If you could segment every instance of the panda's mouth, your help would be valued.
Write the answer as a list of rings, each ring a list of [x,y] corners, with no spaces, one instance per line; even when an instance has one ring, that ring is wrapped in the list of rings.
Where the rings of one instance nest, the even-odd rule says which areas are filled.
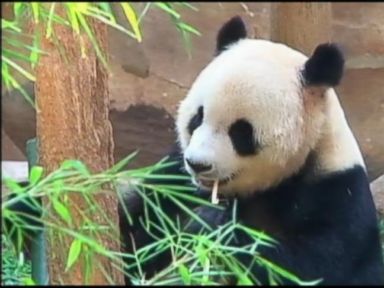
[[[196,176],[195,180],[197,185],[203,188],[210,189],[210,190],[213,188],[214,184],[217,179],[211,179],[199,177],[197,178]],[[218,186],[223,186],[229,183],[233,178],[234,177],[225,177],[227,178],[220,179],[218,184],[220,185]]]

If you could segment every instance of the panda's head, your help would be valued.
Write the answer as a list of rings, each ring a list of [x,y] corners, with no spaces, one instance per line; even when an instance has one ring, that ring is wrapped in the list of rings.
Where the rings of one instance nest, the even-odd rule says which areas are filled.
[[[319,45],[309,59],[301,53],[284,45],[264,40],[246,39],[245,25],[239,17],[233,17],[218,32],[216,57],[200,74],[193,84],[187,96],[180,104],[177,120],[178,139],[184,155],[185,168],[193,177],[194,184],[210,189],[215,179],[220,179],[219,192],[231,191],[243,194],[265,189],[276,184],[298,171],[304,164],[308,155],[320,139],[325,120],[325,95],[330,88],[338,84],[342,75],[344,61],[342,55],[336,46],[331,44]]]

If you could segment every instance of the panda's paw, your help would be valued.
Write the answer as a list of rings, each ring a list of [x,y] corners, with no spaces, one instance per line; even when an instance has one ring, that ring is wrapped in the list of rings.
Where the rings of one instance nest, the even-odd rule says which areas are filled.
[[[214,207],[206,206],[199,206],[198,208],[194,209],[194,213],[198,215],[199,218],[203,221],[210,227],[215,230],[218,227],[227,223],[231,220],[231,212],[227,209],[222,209]],[[201,223],[193,219],[190,225],[187,225],[186,232],[192,234],[201,232],[204,227],[203,227]]]

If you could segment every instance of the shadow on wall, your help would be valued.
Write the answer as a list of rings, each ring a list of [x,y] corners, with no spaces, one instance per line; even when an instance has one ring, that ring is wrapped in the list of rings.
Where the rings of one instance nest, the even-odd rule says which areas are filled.
[[[110,120],[112,124],[115,149],[114,154],[115,162],[135,151],[139,149],[139,153],[130,167],[135,168],[145,165],[150,165],[159,160],[167,154],[175,142],[176,137],[173,117],[163,109],[156,108],[151,106],[139,104],[131,106],[126,111],[120,111],[113,109],[110,112]],[[17,145],[4,150],[11,154],[9,155],[2,155],[2,159],[13,160],[23,160],[25,152],[26,140],[36,137],[36,116],[35,111],[32,106],[28,103],[20,93],[16,91],[8,92],[3,91],[2,100],[2,134],[10,140],[8,144],[13,144]],[[25,88],[29,95],[34,95],[33,87],[33,83],[26,83]],[[3,136],[2,144],[6,140]]]

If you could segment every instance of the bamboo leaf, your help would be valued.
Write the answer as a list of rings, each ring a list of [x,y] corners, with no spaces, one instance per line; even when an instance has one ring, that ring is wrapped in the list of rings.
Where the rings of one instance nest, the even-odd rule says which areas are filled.
[[[110,6],[111,4],[109,3],[101,2],[99,3],[98,3],[101,9],[100,9],[95,6],[90,6],[88,9],[88,10],[99,14],[104,16],[105,17],[109,18],[112,23],[116,24],[116,20],[112,10]]]
[[[39,17],[40,3],[35,2],[31,2],[30,4],[32,9],[34,20],[37,25],[39,22]]]
[[[53,22],[57,24],[63,25],[71,27],[70,21],[68,19],[64,18],[56,13],[52,12],[52,16],[51,17]],[[41,11],[41,14],[44,15],[44,18],[48,23],[47,16],[49,20],[52,7],[52,4],[51,6],[48,13],[47,14],[48,9],[45,9]],[[64,2],[64,6],[67,12],[69,11],[67,11],[69,8],[65,4]],[[56,9],[56,4],[58,3],[54,2],[53,4],[55,4],[54,6]],[[67,14],[66,12],[66,14],[68,18],[68,13]],[[54,10],[56,10],[55,8]]]
[[[1,19],[1,28],[5,30],[6,29],[11,29],[16,32],[21,32],[21,29],[18,27],[17,26],[14,22],[9,21],[5,19]]]
[[[175,198],[173,197],[169,197],[172,201],[176,203],[179,207],[193,219],[200,223],[202,226],[206,228],[210,231],[213,229],[201,218],[198,215],[192,211],[185,205],[181,202]]]
[[[91,174],[87,167],[82,161],[76,160],[66,160],[61,164],[61,168],[64,169],[74,169],[84,175],[88,176]]]
[[[238,285],[243,286],[247,285],[248,286],[254,286],[254,284],[250,278],[245,275],[244,276],[239,278],[237,284]]]
[[[179,272],[180,275],[185,285],[190,285],[191,283],[191,277],[188,269],[185,265],[181,264],[180,264],[178,268]]]
[[[35,29],[35,33],[34,34],[35,36],[33,41],[33,45],[34,49],[32,49],[29,58],[33,68],[35,67],[38,61],[39,57],[39,52],[37,51],[41,50],[37,47],[40,45],[41,39],[40,35],[41,35],[39,30],[37,29]]]
[[[8,76],[8,80],[15,89],[17,89],[32,106],[33,107],[35,108],[35,104],[31,97],[28,94],[23,87],[21,87],[17,81],[14,78],[10,73]]]
[[[147,2],[144,8],[139,17],[138,22],[140,23],[142,19],[148,11],[152,3],[151,2]]]
[[[41,177],[43,174],[43,167],[39,166],[33,166],[30,173],[29,181],[31,185],[35,185],[41,178]]]
[[[185,31],[187,31],[191,33],[196,35],[201,36],[201,34],[198,30],[187,24],[182,22],[177,23],[178,26]]]
[[[134,34],[130,31],[126,29],[122,26],[100,15],[93,13],[89,8],[89,11],[85,13],[84,14],[92,17],[108,25],[109,26],[122,32],[129,35],[130,37],[135,38],[136,38],[135,34]]]
[[[101,3],[98,3],[102,10],[106,12],[108,14],[113,15],[112,8],[111,10],[110,4],[112,3],[99,2]]]
[[[32,278],[28,277],[23,280],[23,284],[27,286],[35,286],[36,284]]]
[[[125,158],[121,160],[110,169],[106,172],[111,173],[116,173],[122,170],[128,163],[132,161],[133,157],[134,159],[138,153],[138,151],[135,151]]]
[[[87,12],[88,8],[91,4],[87,2],[79,2],[75,4],[72,3],[68,5],[73,5],[74,9],[75,10],[79,13],[83,13]]]
[[[297,284],[302,285],[316,285],[318,284],[323,280],[321,279],[310,281],[303,281],[298,278],[298,277],[284,269],[280,267],[266,259],[258,255],[256,261],[260,263],[262,265],[273,270],[276,273],[283,276],[285,278],[297,283]]]
[[[5,185],[8,189],[14,193],[18,193],[16,194],[23,192],[25,189],[21,186],[20,186],[18,182],[13,179],[9,178],[6,178],[2,181],[4,181]]]
[[[22,2],[15,2],[13,6],[13,10],[14,12],[15,18],[18,18],[20,16],[20,12],[23,4]]]
[[[190,176],[179,175],[175,175],[169,174],[165,175],[147,174],[149,175],[142,175],[143,178],[148,179],[161,179],[178,180],[190,180]]]
[[[137,19],[136,13],[130,4],[126,3],[127,2],[123,2],[121,3],[120,3],[126,16],[126,17],[130,24],[133,30],[137,40],[140,42],[142,41],[142,38],[139,27],[139,23]]]
[[[11,37],[7,37],[3,40],[9,44],[17,48],[23,48],[27,49],[31,51],[36,51],[38,53],[42,54],[46,54],[47,56],[47,53],[42,50],[39,49],[39,48],[25,44],[23,42],[16,40],[9,38]]]
[[[191,9],[191,10],[198,11],[198,8],[197,8],[189,3],[187,2],[181,2],[180,4],[187,7]]]
[[[27,78],[32,81],[35,81],[35,77],[23,68],[10,59],[4,55],[2,55],[2,61],[9,65],[20,73]]]
[[[81,251],[82,243],[79,239],[74,239],[76,240],[72,241],[69,251],[67,259],[67,262],[65,272],[67,272],[70,267],[76,262],[80,255]]]
[[[10,76],[8,66],[7,64],[2,63],[2,82],[3,80],[7,90],[10,90],[11,86],[10,79],[9,81]]]
[[[69,211],[66,206],[61,203],[58,199],[53,198],[52,200],[53,206],[55,210],[63,220],[69,224],[70,222],[71,224],[71,215]]]
[[[274,239],[269,236],[263,232],[262,232],[252,229],[240,224],[238,224],[238,228],[242,230],[252,236],[256,238],[257,238],[268,241],[275,244],[278,244],[278,242]]]
[[[94,48],[98,57],[106,69],[107,67],[108,69],[108,65],[106,60],[100,49],[98,44],[94,36],[83,15],[79,14],[78,13],[78,18],[80,23],[84,29],[93,45]]]
[[[180,14],[178,13],[168,5],[164,3],[160,2],[155,2],[155,5],[159,8],[170,14],[172,16],[176,18],[177,19],[181,18],[180,17]]]
[[[6,48],[2,48],[2,53],[5,55],[10,57],[11,56],[16,59],[18,59],[26,62],[29,63],[31,62],[31,60],[23,54]],[[9,66],[5,64],[4,66]]]
[[[67,16],[69,19],[71,26],[71,27],[78,35],[80,32],[80,28],[76,11],[74,8],[73,4],[69,3],[66,3],[67,11]]]
[[[52,34],[52,22],[54,14],[55,8],[56,3],[54,1],[51,5],[49,12],[47,24],[46,37],[46,38],[50,38],[50,37]]]

